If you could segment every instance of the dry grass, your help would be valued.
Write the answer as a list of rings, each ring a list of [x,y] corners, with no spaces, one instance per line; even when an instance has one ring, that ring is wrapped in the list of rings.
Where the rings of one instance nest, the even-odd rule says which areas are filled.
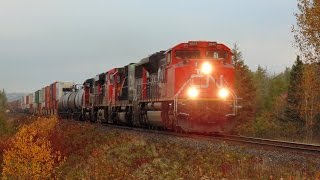
[[[6,149],[3,173],[4,177],[14,178],[12,173],[8,175],[6,168],[17,167],[9,165],[17,158],[7,158],[9,154],[20,154],[24,152],[24,164],[29,166],[32,161],[36,170],[23,172],[28,174],[24,176],[42,179],[50,178],[69,179],[181,179],[259,179],[315,179],[320,177],[319,169],[316,166],[316,162],[311,161],[306,165],[299,162],[294,162],[274,163],[264,157],[233,151],[226,145],[213,146],[209,144],[199,146],[196,142],[164,137],[147,137],[144,135],[109,129],[107,130],[95,125],[70,121],[58,120],[54,118],[30,118],[33,119],[20,122],[26,122],[24,126],[19,126],[19,131],[15,134],[11,140],[12,144],[6,144]],[[19,138],[26,137],[25,132],[33,137],[30,141],[26,140],[22,142],[28,142],[29,148],[25,146],[18,146]],[[42,163],[48,165],[46,169],[51,169],[45,172],[37,165]],[[44,151],[32,151],[41,146],[44,147]],[[47,161],[37,158],[41,155]],[[18,165],[23,167],[23,162]]]

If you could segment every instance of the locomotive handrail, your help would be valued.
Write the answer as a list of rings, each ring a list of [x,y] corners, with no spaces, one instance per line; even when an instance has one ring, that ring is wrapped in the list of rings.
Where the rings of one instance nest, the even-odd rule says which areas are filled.
[[[201,74],[193,74],[182,86],[174,97],[174,114],[177,115],[178,109],[178,98],[181,93],[190,81],[195,78],[200,77],[200,78],[203,77]]]
[[[230,86],[227,81],[223,78],[223,75],[220,80],[222,81],[222,82],[219,82],[221,83],[219,86],[216,82],[215,84],[219,87],[218,88],[224,87],[224,83],[228,88],[228,89],[231,93],[231,94],[233,97],[234,98],[233,103],[233,114],[228,114],[225,116],[235,116],[237,113],[237,107],[238,109],[237,104],[238,98],[235,92],[231,87],[230,89]],[[211,76],[209,77],[215,82],[215,79]],[[223,82],[223,86],[222,83]]]
[[[138,94],[136,97],[137,99],[142,100],[155,100],[160,99],[158,97],[154,98],[150,97],[152,98],[148,98],[142,97],[144,92],[147,90],[147,86],[143,88],[140,94],[141,94],[138,99]],[[153,82],[143,83],[139,86],[147,85],[150,84],[148,85],[152,84],[150,85],[156,84],[157,86],[158,81],[151,81]],[[158,91],[158,88],[157,89]]]
[[[238,98],[234,90],[230,88],[229,89],[229,90],[233,96],[234,97],[234,101],[233,112],[235,113],[231,114],[229,114],[235,116],[237,113],[238,104],[237,106],[238,102]],[[229,87],[230,87],[227,81],[224,79],[224,83]]]
[[[184,83],[184,84],[179,90],[175,96],[174,97],[174,114],[176,115],[177,114],[177,110],[178,106],[177,107],[178,101],[178,97],[181,93],[186,85],[194,78],[193,75]]]

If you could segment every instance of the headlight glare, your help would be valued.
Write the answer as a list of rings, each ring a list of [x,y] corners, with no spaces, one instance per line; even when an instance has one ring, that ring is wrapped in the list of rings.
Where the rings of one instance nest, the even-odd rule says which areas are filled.
[[[197,98],[199,95],[199,90],[198,89],[194,87],[190,87],[187,92],[188,96],[188,97],[193,98]]]
[[[207,62],[204,62],[201,66],[201,71],[202,73],[207,75],[212,73],[213,68],[211,63]]]
[[[230,94],[229,90],[225,88],[221,88],[218,92],[218,96],[223,99],[226,99],[229,95]]]

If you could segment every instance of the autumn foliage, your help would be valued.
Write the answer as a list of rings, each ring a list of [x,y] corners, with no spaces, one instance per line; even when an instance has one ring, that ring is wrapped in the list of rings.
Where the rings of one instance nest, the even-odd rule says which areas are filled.
[[[59,151],[54,151],[51,144],[50,140],[48,138],[53,129],[57,124],[58,120],[54,118],[46,119],[41,118],[30,124],[23,126],[16,134],[13,139],[11,147],[5,151],[3,159],[3,168],[2,175],[4,179],[49,179],[55,177],[57,168],[62,164],[65,160],[61,155]]]
[[[0,179],[120,179],[224,179],[267,179],[271,177],[278,179],[283,177],[300,179],[316,176],[316,170],[311,168],[316,165],[317,160],[311,161],[304,165],[299,162],[274,162],[261,155],[248,154],[243,148],[239,147],[234,152],[234,147],[220,142],[212,143],[197,139],[171,137],[126,131],[109,128],[100,125],[68,120],[59,120],[55,118],[34,118],[25,117],[26,121],[18,121],[27,123],[18,127],[18,131],[12,137],[9,144],[4,143],[5,150],[3,154],[3,164],[0,159],[0,165],[2,172]]]
[[[305,61],[310,62],[320,62],[320,38],[319,34],[320,30],[320,0],[297,0],[298,4],[298,11],[295,15],[297,23],[293,28],[295,42],[294,44],[300,52]]]

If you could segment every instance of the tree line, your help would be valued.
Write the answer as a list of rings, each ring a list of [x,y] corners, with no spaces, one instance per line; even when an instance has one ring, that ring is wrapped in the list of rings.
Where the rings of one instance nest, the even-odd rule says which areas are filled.
[[[245,64],[242,54],[237,45],[233,48],[233,61],[235,65],[235,88],[238,95],[241,99],[240,102],[242,107],[237,118],[238,125],[236,130],[240,133],[264,137],[284,137],[293,139],[298,138],[309,140],[319,139],[320,133],[320,0],[297,0],[298,11],[295,15],[297,23],[293,26],[292,31],[295,41],[293,45],[298,49],[299,53],[293,65],[277,75],[270,75],[265,68],[259,66],[255,71],[251,71]]]
[[[239,111],[237,119],[238,124],[237,131],[241,133],[248,134],[255,136],[265,137],[282,136],[296,138],[296,136],[303,138],[312,139],[315,135],[319,136],[320,124],[320,65],[312,63],[304,63],[298,56],[295,62],[291,68],[287,68],[282,72],[276,75],[270,75],[265,68],[259,66],[255,71],[251,71],[245,63],[237,45],[233,50],[234,55],[235,73],[235,88],[237,94],[240,98],[239,102],[242,107]]]

